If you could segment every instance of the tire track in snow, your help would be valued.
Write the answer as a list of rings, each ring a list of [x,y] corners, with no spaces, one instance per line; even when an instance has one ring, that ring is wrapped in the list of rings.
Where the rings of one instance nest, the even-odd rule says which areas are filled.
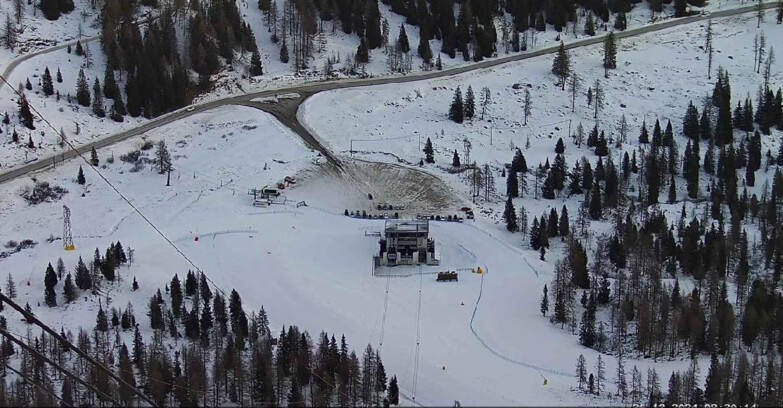
[[[536,277],[540,277],[538,270],[530,264],[525,253],[498,238],[486,231],[474,225],[467,223],[462,223],[465,225],[476,230],[481,232],[497,242],[501,244],[507,248],[518,254],[529,267],[535,273]],[[482,280],[483,283],[483,277]]]
[[[481,279],[481,284],[479,293],[470,322],[470,329],[475,338],[481,343],[483,347],[496,356],[510,363],[535,370],[540,373],[542,372],[565,377],[572,377],[573,373],[568,373],[557,370],[542,367],[510,358],[496,351],[485,342],[477,332],[474,327],[474,321],[483,292],[483,285],[485,274],[482,274]]]

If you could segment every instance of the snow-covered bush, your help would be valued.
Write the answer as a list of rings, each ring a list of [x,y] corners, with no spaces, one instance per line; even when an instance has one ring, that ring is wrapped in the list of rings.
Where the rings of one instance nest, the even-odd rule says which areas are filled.
[[[56,185],[52,186],[47,182],[37,182],[34,187],[27,187],[23,188],[20,194],[29,204],[34,205],[44,202],[50,202],[57,201],[68,192],[66,189]]]

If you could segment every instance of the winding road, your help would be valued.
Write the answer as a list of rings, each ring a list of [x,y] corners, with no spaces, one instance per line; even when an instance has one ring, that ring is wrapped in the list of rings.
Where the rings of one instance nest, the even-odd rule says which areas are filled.
[[[267,90],[228,97],[184,108],[156,118],[138,127],[97,140],[79,147],[78,152],[83,154],[89,152],[92,148],[100,149],[166,125],[200,112],[227,105],[240,105],[252,107],[270,113],[282,123],[300,136],[312,148],[318,151],[337,167],[341,168],[340,161],[312,134],[302,125],[297,117],[298,109],[306,99],[318,93],[332,90],[398,83],[407,83],[451,76],[542,56],[556,52],[558,45],[536,50],[493,59],[465,66],[404,76],[394,76],[379,78],[334,80]],[[735,8],[717,11],[707,15],[698,15],[668,20],[615,33],[617,38],[633,37],[682,25],[701,22],[711,18],[728,17],[758,10],[757,3]],[[0,184],[35,171],[42,170],[52,165],[55,160],[59,162],[78,156],[75,150],[71,150],[64,153],[49,156],[5,172],[0,173]],[[19,63],[35,56],[60,49],[69,45],[66,43],[61,45],[18,58],[5,69],[3,74],[6,78]],[[566,43],[564,48],[569,49],[599,44],[604,41],[603,36],[596,36]],[[276,103],[253,102],[256,98],[270,97],[285,93],[296,93],[300,97],[289,99],[283,99]],[[763,4],[764,9],[771,9],[777,6],[777,1]]]

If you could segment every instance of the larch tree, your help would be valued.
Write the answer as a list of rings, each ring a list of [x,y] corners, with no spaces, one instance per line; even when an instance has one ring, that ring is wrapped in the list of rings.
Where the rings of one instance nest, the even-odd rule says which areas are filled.
[[[586,383],[587,372],[586,365],[586,360],[584,356],[580,354],[577,360],[576,369],[576,374],[579,390],[583,389],[583,388]]]
[[[482,108],[481,119],[484,120],[485,115],[488,109],[488,107],[491,102],[491,92],[489,88],[488,87],[484,87],[481,92],[481,106]]]
[[[571,95],[571,104],[572,114],[575,110],[575,100],[581,88],[582,83],[581,79],[577,73],[574,72],[570,75],[568,84],[569,88],[569,92]]]
[[[599,80],[597,78],[594,84],[594,118],[597,119],[599,111],[603,109],[604,103],[604,92]]]
[[[6,18],[2,34],[2,39],[3,43],[8,49],[13,50],[16,44],[17,35],[17,31],[15,26],[11,18],[11,13],[6,14]]]
[[[531,116],[532,112],[532,100],[531,95],[529,89],[526,89],[523,101],[523,107],[524,125],[527,125],[528,121],[528,118]]]

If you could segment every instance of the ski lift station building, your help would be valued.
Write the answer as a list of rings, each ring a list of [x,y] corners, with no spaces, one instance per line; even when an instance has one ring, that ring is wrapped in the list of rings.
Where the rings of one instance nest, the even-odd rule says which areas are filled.
[[[435,240],[429,237],[429,220],[395,220],[385,221],[384,235],[379,242],[380,247],[379,255],[374,256],[375,266],[420,265],[437,265],[441,262],[435,258]]]

